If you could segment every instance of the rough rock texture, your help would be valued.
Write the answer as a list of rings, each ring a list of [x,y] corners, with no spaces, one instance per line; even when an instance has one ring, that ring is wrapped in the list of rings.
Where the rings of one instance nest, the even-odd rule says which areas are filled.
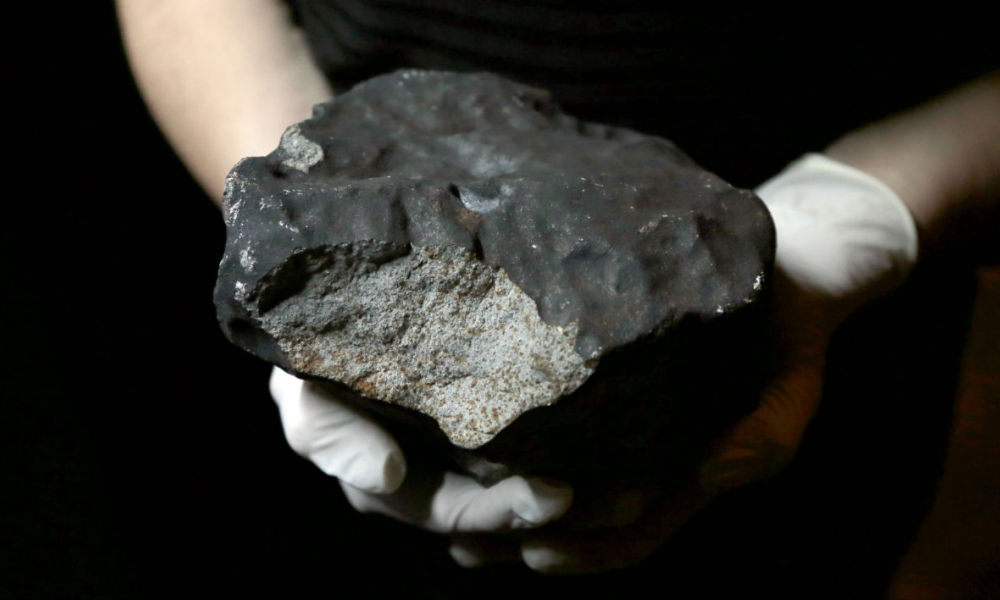
[[[592,372],[574,350],[575,326],[563,328],[543,323],[532,300],[513,284],[502,269],[478,262],[470,250],[454,247],[418,247],[402,255],[387,246],[382,251],[395,258],[372,271],[371,262],[354,262],[357,252],[371,259],[379,254],[374,244],[364,243],[320,251],[325,268],[308,279],[302,291],[260,316],[263,329],[280,333],[281,345],[295,369],[345,383],[367,396],[416,409],[435,419],[454,445],[472,448],[488,442],[502,425],[511,422],[527,409],[547,404],[578,387]]]
[[[270,156],[241,160],[228,177],[224,203],[228,239],[215,290],[221,327],[235,344],[300,375],[336,382],[347,396],[385,401],[359,403],[382,413],[417,412],[431,417],[452,445],[505,461],[516,453],[525,467],[579,460],[581,449],[547,459],[538,431],[585,441],[595,430],[636,432],[636,447],[648,448],[649,435],[683,437],[651,425],[651,416],[691,432],[691,420],[718,425],[747,408],[747,400],[691,399],[729,377],[754,349],[752,307],[765,289],[773,254],[773,228],[765,208],[751,192],[736,189],[696,165],[670,142],[625,129],[584,122],[561,113],[545,92],[487,74],[466,75],[411,70],[378,77],[315,109],[313,118],[288,129]],[[496,436],[516,419],[521,434]],[[562,410],[541,409],[561,400]]]

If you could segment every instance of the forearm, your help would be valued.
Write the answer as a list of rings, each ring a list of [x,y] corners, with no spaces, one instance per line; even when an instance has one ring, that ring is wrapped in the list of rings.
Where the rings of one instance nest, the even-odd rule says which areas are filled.
[[[916,221],[924,245],[932,248],[951,244],[957,236],[967,234],[968,228],[983,224],[979,216],[995,212],[1000,204],[1000,73],[993,73],[914,109],[844,136],[825,151],[830,157],[874,175],[893,189],[909,207]]]
[[[125,46],[139,89],[158,124],[186,166],[216,203],[220,201],[226,172],[242,157],[265,154],[274,149],[284,127],[308,117],[313,104],[332,98],[332,92],[310,58],[303,36],[290,20],[287,9],[277,0],[116,0]]]

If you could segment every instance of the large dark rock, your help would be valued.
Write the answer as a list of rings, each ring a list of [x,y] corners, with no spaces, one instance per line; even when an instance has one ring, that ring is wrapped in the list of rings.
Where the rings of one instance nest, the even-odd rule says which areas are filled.
[[[487,477],[484,458],[514,465],[515,470],[560,474],[604,464],[615,471],[638,456],[653,459],[695,455],[705,439],[754,403],[752,358],[757,354],[754,306],[767,286],[774,242],[773,226],[763,205],[750,191],[736,189],[696,165],[670,142],[625,129],[579,121],[560,112],[545,92],[490,75],[410,71],[378,77],[315,109],[313,118],[289,128],[271,155],[241,160],[228,177],[224,203],[228,237],[215,294],[220,323],[233,343],[293,373],[330,382],[361,405],[386,415],[410,414],[411,427],[396,431],[402,438],[419,429],[474,453],[454,453],[471,470]]]

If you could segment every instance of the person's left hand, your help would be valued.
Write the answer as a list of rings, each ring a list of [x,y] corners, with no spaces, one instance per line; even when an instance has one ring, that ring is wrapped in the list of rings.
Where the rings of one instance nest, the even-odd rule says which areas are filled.
[[[463,536],[455,539],[450,552],[458,564],[471,567],[499,561],[521,560],[534,570],[546,573],[572,573],[602,571],[628,566],[646,558],[715,495],[780,473],[791,461],[820,402],[823,370],[828,340],[839,323],[854,310],[900,283],[916,260],[917,237],[911,215],[894,192],[873,177],[819,155],[810,154],[756,190],[772,214],[778,234],[772,312],[772,333],[779,363],[763,391],[759,407],[728,430],[712,448],[689,487],[665,495],[654,490],[615,490],[589,507],[577,507],[561,521],[560,533],[517,539],[494,536]]]

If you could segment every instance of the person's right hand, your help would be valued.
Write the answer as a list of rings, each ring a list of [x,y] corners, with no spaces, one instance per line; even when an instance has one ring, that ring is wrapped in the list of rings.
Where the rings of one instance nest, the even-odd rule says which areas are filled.
[[[359,511],[382,514],[411,525],[438,533],[453,535],[493,533],[538,527],[563,515],[572,503],[572,489],[535,478],[510,477],[487,488],[469,477],[432,465],[420,464],[418,472],[408,472],[408,464],[398,444],[385,430],[335,397],[330,391],[275,368],[270,379],[270,391],[278,406],[285,435],[292,449],[315,464],[323,472],[338,479],[350,504]]]

